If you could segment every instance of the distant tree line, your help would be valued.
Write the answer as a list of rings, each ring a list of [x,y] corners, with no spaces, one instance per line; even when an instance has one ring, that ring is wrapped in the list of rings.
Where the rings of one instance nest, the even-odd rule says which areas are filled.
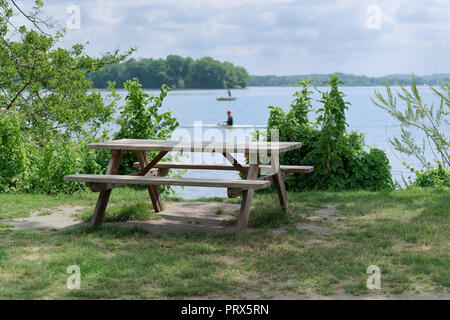
[[[258,76],[252,76],[248,86],[294,86],[296,82],[306,79],[309,79],[311,84],[317,86],[321,85],[330,78],[331,74],[307,74],[305,75],[275,76],[276,75]],[[388,79],[390,84],[395,85],[400,84],[407,85],[411,85],[411,75],[394,74],[381,77],[370,77],[351,74],[337,73],[339,79],[343,81],[345,86],[384,86],[386,82],[386,76]],[[432,74],[434,75],[422,76],[415,76],[416,84],[438,85],[446,82],[450,82],[450,74]]]
[[[229,62],[222,62],[215,60],[210,57],[205,57],[195,60],[189,57],[184,58],[177,55],[170,55],[165,59],[161,59],[144,58],[137,60],[133,58],[119,64],[105,66],[100,70],[89,75],[89,79],[93,81],[94,88],[106,88],[108,81],[116,81],[116,88],[123,88],[124,81],[137,77],[144,88],[158,88],[165,84],[173,89],[190,88],[203,88],[207,89],[218,88],[245,88],[251,79],[245,68],[236,66]]]

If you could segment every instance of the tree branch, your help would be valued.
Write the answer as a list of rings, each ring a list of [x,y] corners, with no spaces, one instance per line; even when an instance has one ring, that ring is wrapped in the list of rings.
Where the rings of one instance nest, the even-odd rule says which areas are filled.
[[[12,3],[24,17],[28,20],[43,34],[47,36],[49,36],[51,35],[43,31],[40,27],[37,22],[38,19],[39,21],[39,22],[44,24],[47,28],[48,27],[47,22],[46,24],[43,20],[32,17],[31,16],[26,14],[15,2],[14,0],[11,0]]]

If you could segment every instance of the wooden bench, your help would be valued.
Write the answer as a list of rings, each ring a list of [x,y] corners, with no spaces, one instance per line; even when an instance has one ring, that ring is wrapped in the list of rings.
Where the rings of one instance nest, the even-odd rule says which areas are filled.
[[[230,164],[196,164],[188,163],[166,162],[160,162],[155,164],[154,168],[159,169],[159,171],[153,171],[160,176],[164,176],[168,174],[169,169],[177,169],[210,170],[223,170],[236,171],[236,167]],[[291,174],[299,173],[306,174],[311,173],[315,170],[313,166],[304,166],[284,165],[280,165],[280,169],[286,177]],[[271,165],[260,165],[259,168],[261,174],[270,174],[271,169]],[[137,168],[141,168],[139,162],[136,162],[132,165]],[[249,165],[240,165],[244,170],[248,170]]]
[[[185,186],[232,188],[253,189],[255,190],[265,188],[271,185],[271,182],[266,180],[248,180],[226,179],[209,179],[187,178],[177,178],[154,176],[119,175],[107,175],[85,174],[75,174],[63,177],[65,181],[76,182],[83,182],[88,183],[91,188],[95,185],[104,185],[103,190],[111,189],[119,186],[128,185],[162,185]],[[100,189],[96,189],[95,191],[100,191]]]
[[[163,185],[184,186],[207,187],[218,187],[236,190],[241,190],[241,194],[245,194],[252,190],[267,188],[272,184],[272,181],[266,180],[248,180],[226,179],[209,179],[187,178],[177,178],[153,176],[123,175],[107,175],[85,174],[76,174],[63,177],[65,181],[74,182],[85,182],[90,187],[92,191],[101,193],[108,192],[106,196],[109,200],[109,195],[112,189],[118,187],[126,185],[141,185],[154,186]],[[244,214],[250,210],[248,201],[242,201],[241,204],[240,214],[238,218],[238,232],[241,234],[245,232],[248,216]],[[99,223],[94,214],[93,221],[93,225],[98,226],[103,218],[102,216]],[[103,209],[99,211],[104,211]]]

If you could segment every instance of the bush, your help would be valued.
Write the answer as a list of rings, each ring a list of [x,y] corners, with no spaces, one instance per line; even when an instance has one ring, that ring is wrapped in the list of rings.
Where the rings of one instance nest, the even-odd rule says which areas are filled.
[[[106,150],[94,150],[85,148],[87,144],[101,140],[110,140],[105,131],[100,138],[94,138],[94,133],[87,131],[72,136],[64,132],[56,132],[43,128],[43,134],[39,135],[39,141],[35,141],[37,137],[24,129],[25,120],[15,111],[1,111],[0,113],[0,192],[36,192],[49,194],[72,193],[86,188],[82,183],[64,182],[63,176],[77,173],[98,174],[104,174],[110,158],[110,152]],[[137,80],[125,82],[128,93],[125,106],[123,105],[120,117],[117,121],[121,128],[113,138],[168,139],[173,131],[178,125],[176,119],[171,116],[170,112],[158,113],[165,97],[170,89],[165,86],[161,87],[161,96],[150,96],[145,93]],[[133,162],[137,160],[133,153],[126,153],[122,159],[120,169],[122,174],[137,170],[132,168]],[[161,188],[161,192],[170,192],[170,187]]]
[[[83,159],[81,147],[78,144],[62,141],[56,137],[50,138],[43,142],[39,146],[35,146],[32,153],[30,153],[30,157],[33,163],[33,173],[30,180],[33,191],[47,194],[70,193],[80,190],[84,188],[83,184],[79,183],[67,183],[63,181],[63,177],[69,174],[82,173],[83,163]]]
[[[0,111],[0,192],[9,192],[19,190],[28,189],[26,180],[29,174],[30,168],[30,162],[27,156],[29,147],[25,137],[21,131],[23,122],[19,115],[14,112],[10,112]]]
[[[146,94],[137,78],[125,82],[124,86],[128,93],[125,99],[126,103],[121,109],[120,117],[117,119],[117,123],[120,127],[119,131],[114,135],[114,139],[145,139],[166,140],[170,138],[172,133],[179,125],[178,121],[172,116],[171,112],[160,112],[163,102],[168,93],[171,89],[165,85],[161,86],[159,96],[150,95]],[[136,154],[128,152],[122,158],[119,169],[119,174],[127,174],[136,171],[133,167],[133,163],[138,160]],[[173,193],[173,189],[169,186],[159,186],[160,192],[164,194]],[[159,152],[148,152],[149,158],[154,158]],[[171,159],[169,156],[164,159]],[[137,188],[142,188],[142,186],[137,186]]]
[[[290,109],[286,114],[280,107],[269,107],[271,110],[268,125],[269,130],[278,129],[280,141],[300,141],[304,144],[300,149],[280,154],[280,164],[303,165],[313,165],[315,169],[313,173],[304,175],[294,175],[287,178],[286,185],[288,190],[303,190],[307,189],[330,190],[364,189],[371,190],[391,189],[393,185],[389,162],[384,152],[376,148],[369,148],[369,152],[365,151],[364,136],[355,132],[346,133],[346,124],[345,111],[349,103],[343,100],[343,93],[339,91],[338,86],[341,82],[334,74],[327,83],[331,86],[330,92],[321,92],[322,97],[319,101],[323,106],[316,111],[319,115],[315,123],[311,123],[308,118],[308,113],[312,108],[310,87],[308,81],[301,81],[302,89],[294,94],[295,100],[290,104]]]
[[[116,123],[120,126],[119,131],[114,135],[114,139],[153,139],[162,140],[169,139],[172,133],[179,124],[176,119],[171,116],[171,112],[160,113],[160,109],[165,98],[170,90],[170,88],[164,85],[160,89],[160,96],[149,95],[145,93],[138,79],[125,81],[124,86],[128,93],[125,99],[126,103],[121,109],[120,116]],[[135,171],[133,168],[133,162],[137,161],[137,156],[133,153],[126,153],[122,159],[119,171],[122,173],[129,173]],[[156,155],[153,151],[150,158]]]
[[[92,141],[76,141],[66,140],[63,136],[49,133],[47,138],[41,142],[29,141],[31,138],[25,136],[22,126],[22,120],[19,115],[13,112],[0,114],[0,192],[37,192],[49,194],[71,193],[85,188],[82,183],[69,183],[62,181],[65,175],[80,173],[104,173],[110,155],[106,151],[86,149],[85,145]]]
[[[31,190],[35,192],[50,194],[67,193],[71,193],[85,189],[84,184],[73,182],[65,182],[63,179],[65,175],[81,173],[96,174],[104,174],[110,157],[110,153],[100,150],[95,150],[87,149],[86,145],[93,141],[68,141],[58,136],[50,136],[38,146],[34,146],[28,156],[33,164],[32,173],[29,178]]]
[[[441,165],[440,164],[438,168],[434,168],[428,169],[424,171],[415,171],[416,179],[413,184],[414,186],[423,187],[434,187],[432,188],[441,187],[450,187],[450,172]]]

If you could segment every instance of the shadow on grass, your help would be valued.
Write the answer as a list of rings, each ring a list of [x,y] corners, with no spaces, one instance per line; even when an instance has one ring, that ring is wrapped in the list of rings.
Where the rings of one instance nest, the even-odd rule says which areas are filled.
[[[134,221],[139,220],[139,221],[152,219],[153,220],[158,220],[162,218],[157,214],[152,212],[153,208],[149,202],[144,202],[140,201],[132,204],[126,204],[109,206],[106,211],[105,214],[104,222],[117,222]],[[83,211],[78,217],[81,220],[85,222],[90,222],[92,215],[92,207]]]

